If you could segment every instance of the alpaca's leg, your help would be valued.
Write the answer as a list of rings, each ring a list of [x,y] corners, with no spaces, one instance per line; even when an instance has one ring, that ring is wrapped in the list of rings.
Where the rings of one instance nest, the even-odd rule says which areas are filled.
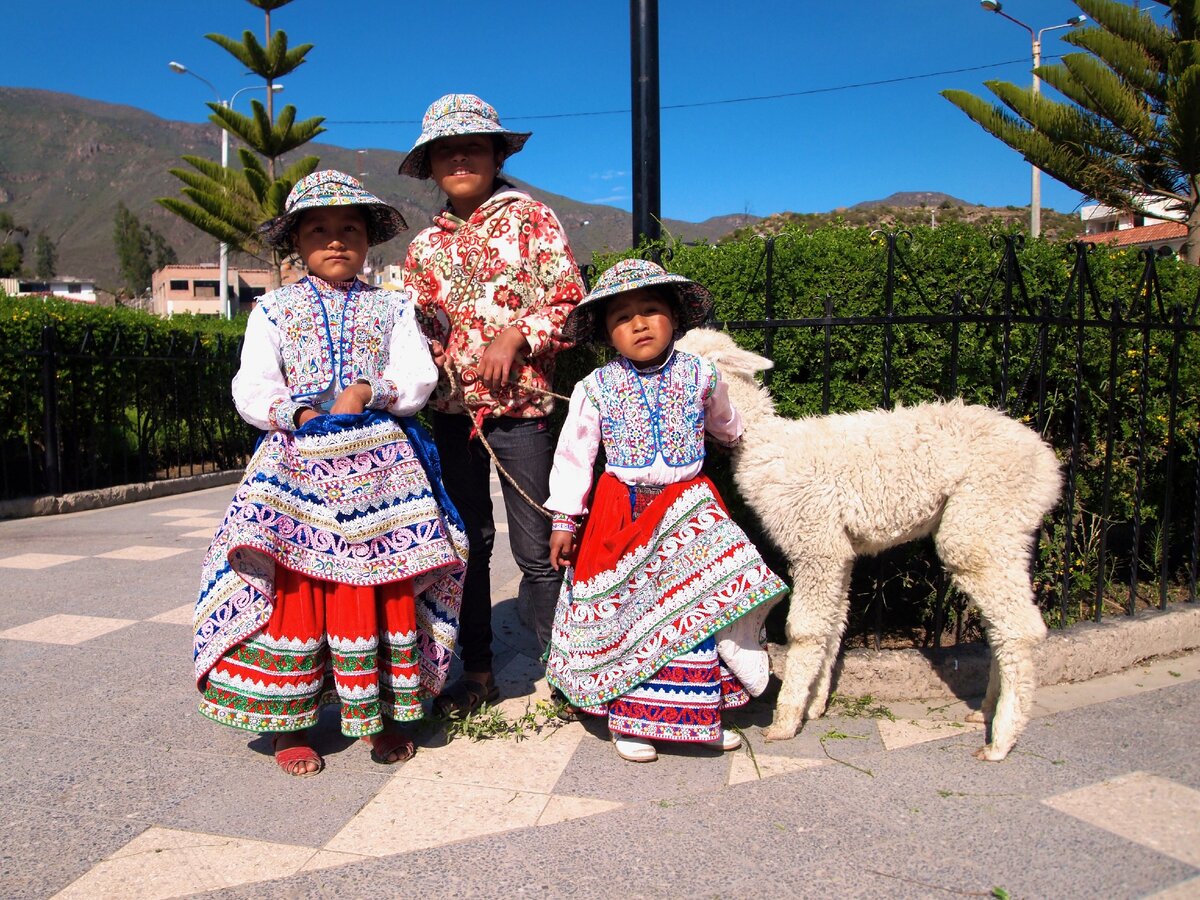
[[[1037,683],[1032,651],[1036,640],[1014,640],[993,642],[993,650],[1000,674],[1000,684],[994,709],[989,722],[989,741],[974,754],[981,760],[996,761],[1004,759],[1010,751],[1027,723],[1032,705]]]
[[[835,666],[845,624],[845,615],[836,634],[831,634],[827,637],[822,668],[808,706],[804,713],[804,720],[809,720],[822,717],[826,709],[831,688],[833,670]]]
[[[973,723],[980,723],[989,724],[994,716],[1000,683],[1000,674],[998,660],[993,652],[990,660],[988,681],[981,709],[977,712],[973,711],[966,716],[966,721]]]
[[[772,724],[763,732],[766,740],[784,740],[792,738],[806,718],[819,716],[824,710],[829,688],[829,679],[847,618],[849,578],[853,557],[848,555],[843,558],[815,558],[811,556],[793,567],[793,589],[787,623],[789,646],[779,695]]]
[[[958,585],[977,605],[983,618],[992,654],[988,689],[983,711],[990,724],[989,742],[975,754],[981,759],[995,761],[1003,759],[1011,749],[1027,721],[1037,684],[1032,654],[1034,646],[1045,637],[1046,628],[1034,601],[1029,576],[1029,537],[1021,535],[1005,535],[999,527],[992,531],[990,540],[978,536],[986,534],[988,518],[979,518],[966,533],[947,529],[957,524],[957,517],[945,516],[937,537],[939,551]]]

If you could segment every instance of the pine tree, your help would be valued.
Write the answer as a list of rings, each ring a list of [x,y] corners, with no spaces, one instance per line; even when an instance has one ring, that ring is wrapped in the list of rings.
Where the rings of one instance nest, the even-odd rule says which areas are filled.
[[[23,240],[28,234],[28,229],[16,223],[9,212],[0,212],[0,230],[3,234],[3,240],[0,244],[0,277],[7,277],[17,275],[21,269],[23,258],[23,244],[13,239],[19,234]]]
[[[154,271],[166,265],[175,263],[177,258],[174,248],[169,245],[164,237],[149,225],[143,225],[135,214],[119,202],[114,218],[114,242],[120,273],[129,296],[140,296],[149,289]]]
[[[114,218],[114,243],[118,261],[118,267],[128,293],[134,297],[142,295],[150,284],[153,270],[149,257],[149,244],[146,233],[136,215],[119,202]]]
[[[296,182],[315,170],[320,160],[314,156],[303,157],[281,170],[281,157],[323,132],[323,117],[315,117],[297,122],[295,106],[287,105],[274,117],[273,83],[302,65],[312,43],[289,49],[287,36],[282,30],[271,34],[270,13],[293,0],[246,0],[265,13],[267,46],[262,46],[250,31],[245,31],[240,41],[220,34],[205,35],[236,58],[242,66],[263,78],[266,84],[266,104],[251,99],[251,115],[245,115],[219,103],[209,103],[210,120],[247,145],[237,150],[242,169],[224,168],[218,163],[196,156],[182,157],[190,167],[169,170],[186,185],[181,190],[187,199],[158,198],[160,204],[229,246],[270,262],[273,286],[278,286],[281,256],[258,241],[257,225],[283,212],[287,195]]]
[[[1026,160],[1073,189],[1113,208],[1143,211],[1148,200],[1167,200],[1170,213],[1188,226],[1182,256],[1200,266],[1200,0],[1152,0],[1170,11],[1166,25],[1158,25],[1148,13],[1116,0],[1074,0],[1077,6],[1098,26],[1070,31],[1062,40],[1085,52],[1065,54],[1060,64],[1038,66],[1035,74],[1070,101],[1059,102],[1007,82],[984,82],[1005,106],[991,105],[970,93],[950,89],[941,93],[987,131],[1023,155]]]
[[[56,247],[54,243],[45,232],[39,232],[36,239],[34,251],[35,263],[35,276],[41,280],[50,280],[56,275]]]

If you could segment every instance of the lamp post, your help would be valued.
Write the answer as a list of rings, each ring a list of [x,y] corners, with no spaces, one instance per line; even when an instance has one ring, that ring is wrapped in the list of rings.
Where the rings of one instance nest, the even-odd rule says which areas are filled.
[[[219,303],[222,315],[227,319],[233,319],[232,303],[228,290],[228,244],[222,240],[219,245]],[[252,85],[238,89],[231,96],[228,101],[222,98],[219,91],[210,81],[176,61],[171,61],[167,64],[171,70],[180,74],[188,74],[204,83],[213,91],[219,105],[223,108],[231,108],[238,95],[248,90],[267,89],[268,85]],[[221,131],[221,165],[223,170],[228,167],[229,137],[228,131],[222,126]],[[271,83],[269,92],[273,93],[283,90],[283,84]]]
[[[1000,0],[981,0],[980,6],[986,11],[993,12],[1025,29],[1030,34],[1033,68],[1032,93],[1039,96],[1041,81],[1036,72],[1041,60],[1042,37],[1045,32],[1077,26],[1088,19],[1085,15],[1070,17],[1065,23],[1046,27],[1036,31],[1026,23],[1004,12]],[[1040,236],[1041,226],[1041,214],[1040,171],[1036,165],[1031,164],[1031,202],[1030,229],[1032,238]]]

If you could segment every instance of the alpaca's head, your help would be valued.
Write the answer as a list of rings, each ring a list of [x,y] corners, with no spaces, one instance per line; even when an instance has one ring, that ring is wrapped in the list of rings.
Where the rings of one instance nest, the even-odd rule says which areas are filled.
[[[773,361],[738,346],[730,335],[724,332],[706,328],[698,328],[690,331],[677,342],[677,347],[686,352],[709,359],[726,375],[737,375],[753,382],[755,373],[773,368]]]
[[[730,398],[746,420],[748,425],[774,414],[774,405],[767,390],[758,383],[755,377],[756,373],[772,368],[773,364],[771,360],[739,347],[728,334],[711,329],[699,328],[690,331],[675,344],[679,349],[710,360],[718,369],[730,392]]]

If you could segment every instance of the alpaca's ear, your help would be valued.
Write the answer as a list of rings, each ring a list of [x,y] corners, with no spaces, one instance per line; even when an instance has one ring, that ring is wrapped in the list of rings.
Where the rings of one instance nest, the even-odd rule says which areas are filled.
[[[751,377],[756,373],[773,368],[775,364],[770,359],[738,347],[721,350],[713,356],[713,362],[733,372]]]
[[[681,349],[703,357],[731,372],[751,377],[757,372],[773,368],[773,361],[743,349],[726,333],[706,328],[698,328],[691,331],[678,342],[677,346]]]

